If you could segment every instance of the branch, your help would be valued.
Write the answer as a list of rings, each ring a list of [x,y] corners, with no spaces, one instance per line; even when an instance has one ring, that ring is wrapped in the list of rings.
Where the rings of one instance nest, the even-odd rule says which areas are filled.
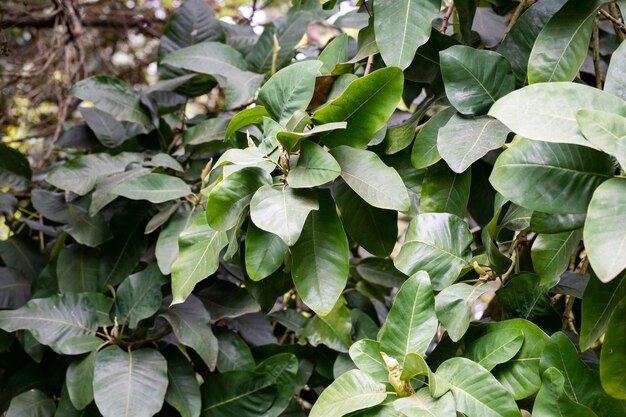
[[[454,0],[452,0],[450,4],[443,17],[443,21],[440,28],[440,32],[445,34],[446,30],[447,30],[448,24],[455,6],[454,5]]]

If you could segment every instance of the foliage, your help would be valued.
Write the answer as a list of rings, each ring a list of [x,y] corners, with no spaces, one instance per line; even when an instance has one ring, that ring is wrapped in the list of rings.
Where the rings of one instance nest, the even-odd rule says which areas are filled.
[[[0,244],[0,408],[10,416],[311,416],[316,417],[521,416],[624,416],[624,313],[626,306],[626,178],[626,116],[623,26],[597,17],[616,14],[615,4],[558,0],[473,2],[457,0],[455,7],[432,0],[377,0],[337,18],[338,1],[294,0],[287,14],[268,24],[260,36],[248,27],[220,22],[203,0],[186,0],[166,24],[159,51],[159,82],[142,90],[114,77],[98,76],[78,81],[68,93],[82,100],[84,123],[68,128],[56,143],[48,166],[36,166],[12,146],[0,143],[0,211],[10,233]],[[301,44],[308,24],[333,18],[337,36],[323,48]],[[207,111],[188,119],[188,105],[204,102]],[[220,99],[207,106],[207,92]],[[507,17],[511,28],[503,39]]]

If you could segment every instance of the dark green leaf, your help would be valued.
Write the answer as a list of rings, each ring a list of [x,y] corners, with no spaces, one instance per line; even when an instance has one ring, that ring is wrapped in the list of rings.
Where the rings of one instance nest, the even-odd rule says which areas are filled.
[[[332,156],[321,147],[310,141],[303,141],[300,145],[300,154],[296,161],[292,166],[288,174],[287,180],[289,185],[293,188],[309,188],[325,184],[337,178],[341,174],[341,169],[339,165]]]
[[[444,289],[435,298],[435,305],[437,317],[441,323],[446,329],[452,341],[456,342],[464,335],[468,328],[470,323],[472,305],[480,296],[489,290],[489,286],[473,286],[459,282]]]
[[[552,306],[551,300],[548,294],[548,287],[541,285],[541,278],[536,274],[523,272],[509,278],[503,287],[497,290],[497,294],[503,305],[503,319],[516,318],[523,318],[530,321],[537,322],[541,322],[545,327],[550,327],[550,320],[555,321],[560,324],[559,318]]]
[[[68,367],[66,374],[66,383],[68,394],[73,405],[78,410],[83,410],[94,400],[92,383],[94,374],[94,368],[96,357],[95,350],[87,355],[79,359],[74,360]]]
[[[227,128],[231,123],[233,121],[222,117],[218,117],[208,119],[196,125],[185,130],[183,134],[184,141],[184,145],[191,146],[216,143],[216,145],[220,145],[230,137],[227,134]],[[263,107],[258,107],[258,109],[263,109]]]
[[[0,143],[0,160],[2,160],[2,164],[0,167],[0,187],[7,187],[12,188],[18,191],[22,191],[27,189],[32,175],[28,159],[21,153],[17,150],[10,147],[4,144]]]
[[[168,385],[165,397],[165,401],[179,411],[182,417],[199,417],[201,408],[201,399],[199,386],[192,364],[179,352],[172,351],[170,354],[166,355],[167,360]]]
[[[29,281],[20,274],[17,270],[6,267],[0,267],[0,309],[12,309],[19,308],[31,298],[31,286]]]
[[[450,170],[446,163],[442,161],[434,165],[429,167],[422,183],[422,188],[420,196],[420,210],[424,213],[448,213],[453,214],[461,218],[465,216],[470,195],[471,177],[471,171],[456,173]]]
[[[615,398],[626,399],[626,391],[625,378],[622,366],[624,362],[626,349],[626,327],[623,319],[626,312],[626,301],[622,300],[615,308],[608,323],[606,334],[603,342],[600,361],[600,377],[604,391]]]
[[[177,177],[163,174],[153,173],[129,179],[117,185],[112,189],[112,193],[134,200],[147,200],[153,203],[160,203],[181,198],[187,195],[191,194],[191,189],[184,181]]]
[[[534,211],[532,213],[530,224],[530,228],[533,232],[549,234],[562,233],[582,228],[586,218],[586,213],[582,214],[551,214]]]
[[[247,371],[235,371],[222,374],[211,375],[201,387],[202,403],[202,409],[201,416],[206,417],[230,417],[234,416],[247,417],[255,417],[263,415],[271,408],[276,396],[276,388],[273,384],[273,378],[268,374],[260,374]]]
[[[532,415],[538,417],[550,417],[557,416],[596,417],[597,415],[589,408],[577,402],[570,399],[566,394],[564,390],[565,379],[562,373],[557,369],[552,367],[545,370],[542,376],[542,383],[541,388],[537,395],[533,408]]]
[[[397,270],[393,263],[390,259],[384,259],[373,257],[363,259],[357,264],[356,269],[359,275],[365,280],[373,284],[380,285],[387,287],[399,287],[406,281],[407,277],[406,275]]]
[[[51,417],[55,410],[55,405],[54,400],[39,390],[31,389],[20,394],[13,398],[6,413],[6,417]]]
[[[508,60],[496,52],[476,49],[465,46],[453,46],[440,53],[441,70],[448,99],[459,112],[465,114],[485,114],[494,103],[515,89],[515,79]]]
[[[277,270],[283,262],[288,252],[288,247],[281,238],[274,234],[261,230],[251,222],[248,226],[245,243],[245,258],[246,272],[253,281],[259,281],[269,276]]]
[[[481,365],[489,371],[493,369],[496,365],[510,361],[520,350],[524,342],[524,335],[521,330],[512,328],[506,328],[499,331],[490,332],[471,343],[465,351],[463,356]]]
[[[535,272],[541,277],[541,284],[550,287],[557,283],[561,274],[566,271],[572,254],[582,239],[582,229],[578,229],[568,232],[553,234],[539,234],[533,243],[531,251],[531,255]]]
[[[347,352],[352,342],[351,335],[351,319],[350,314],[345,305],[345,301],[341,297],[334,307],[333,310],[324,316],[315,316],[309,320],[302,335],[301,340],[306,340],[310,345],[315,346],[323,344],[334,350],[341,352]]]
[[[161,231],[158,238],[155,249],[155,255],[159,268],[164,275],[170,275],[172,265],[178,256],[178,238],[185,228],[190,217],[190,213],[181,210],[173,215]]]
[[[417,135],[412,149],[411,160],[413,166],[417,169],[425,168],[434,164],[439,161],[441,157],[437,148],[438,137],[438,133],[441,128],[447,124],[451,117],[457,113],[455,107],[448,107],[431,117],[422,128]]]
[[[230,331],[222,331],[217,333],[218,339],[219,352],[217,360],[217,369],[222,373],[238,370],[252,370],[255,366],[255,362],[249,347],[241,337],[235,333]]]
[[[121,283],[116,292],[115,307],[115,314],[120,324],[128,324],[129,328],[133,329],[137,327],[139,321],[151,316],[158,310],[161,303],[162,297],[160,287],[165,284],[167,280],[160,272],[155,262],[142,271],[129,276],[126,280]]]
[[[508,199],[523,207],[548,213],[585,213],[593,192],[602,182],[611,177],[614,169],[611,160],[606,154],[584,147],[568,144],[559,144],[521,139],[499,156],[489,180],[496,189]]]

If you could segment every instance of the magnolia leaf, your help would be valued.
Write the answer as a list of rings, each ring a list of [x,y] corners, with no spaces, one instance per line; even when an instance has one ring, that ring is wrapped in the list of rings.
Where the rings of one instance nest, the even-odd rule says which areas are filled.
[[[626,166],[626,117],[615,114],[602,111],[580,109],[576,114],[576,119],[579,127],[586,139],[603,151],[615,157],[622,167]]]
[[[626,344],[626,327],[623,318],[626,311],[626,297],[616,306],[607,325],[607,329],[602,346],[600,361],[600,375],[602,386],[605,392],[615,398],[626,399],[626,393],[625,378],[622,367],[625,358]]]
[[[513,328],[502,328],[504,329],[490,332],[472,342],[464,352],[463,356],[479,364],[490,371],[499,364],[508,362],[519,352],[524,342],[524,334],[521,330]]]
[[[446,329],[452,341],[456,342],[463,336],[469,327],[472,304],[483,294],[489,290],[489,286],[472,286],[467,284],[459,283],[450,286],[441,291],[435,298],[435,306],[437,317],[441,323]]]

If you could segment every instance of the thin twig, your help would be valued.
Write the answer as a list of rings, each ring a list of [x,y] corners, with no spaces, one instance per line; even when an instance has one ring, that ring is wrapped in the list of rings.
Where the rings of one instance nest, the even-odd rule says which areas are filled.
[[[592,45],[593,59],[594,69],[596,81],[596,87],[601,90],[603,85],[602,80],[602,75],[600,65],[600,50],[599,27],[599,17],[596,16],[594,20],[593,30],[592,35]]]
[[[611,14],[602,8],[599,13],[607,19],[611,21],[616,29],[616,33],[618,30],[622,32],[626,33],[626,25],[622,22],[621,22]]]
[[[509,22],[507,29],[507,33],[510,31],[524,10],[531,5],[531,4],[535,2],[531,0],[521,0],[518,6],[515,10]]]
[[[454,5],[454,0],[451,0],[450,4],[443,17],[443,21],[440,28],[440,32],[445,34],[446,30],[447,30],[448,24],[455,6]]]
[[[617,39],[620,44],[626,39],[625,29],[623,23],[620,29],[620,23],[615,21],[611,20],[614,26],[616,34]],[[620,11],[615,3],[610,3],[609,6],[609,16],[617,20],[620,15]],[[623,9],[621,15],[623,21],[624,18],[624,11]]]
[[[368,58],[365,69],[364,74],[364,76],[368,75],[371,71],[372,65],[373,67],[374,55],[369,55]]]
[[[275,74],[277,69],[277,65],[278,55],[281,48],[277,37],[275,33],[273,36],[273,49],[272,58],[271,75]]]

